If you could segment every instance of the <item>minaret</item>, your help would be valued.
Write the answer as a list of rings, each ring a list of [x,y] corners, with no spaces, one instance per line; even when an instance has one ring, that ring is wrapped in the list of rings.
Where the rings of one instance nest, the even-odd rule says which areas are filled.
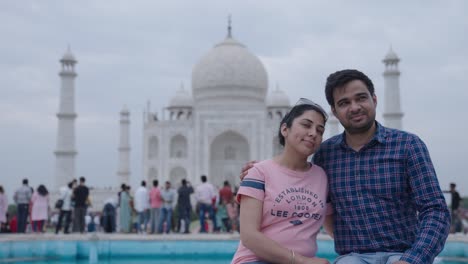
[[[56,149],[54,153],[56,157],[55,178],[55,185],[56,189],[66,185],[69,182],[76,177],[75,166],[75,157],[77,154],[75,147],[75,120],[77,116],[75,112],[75,101],[74,97],[75,91],[75,84],[74,82],[77,75],[74,70],[74,66],[77,62],[73,55],[69,48],[60,61],[62,65],[62,69],[59,74],[61,78],[61,83],[59,107],[59,112],[57,113],[58,123],[57,142]]]
[[[130,145],[129,140],[130,124],[130,120],[129,118],[130,114],[125,105],[120,113],[120,142],[118,150],[119,152],[119,161],[118,168],[119,168],[117,173],[118,177],[119,185],[122,183],[129,184],[130,172]]]
[[[400,95],[399,80],[400,72],[398,68],[398,64],[400,60],[391,47],[390,50],[382,61],[385,65],[385,70],[383,74],[384,78],[384,90],[385,88],[384,101],[385,99],[383,117],[385,126],[392,128],[398,129],[402,129],[402,121],[403,113],[401,112],[400,101]]]
[[[339,123],[337,119],[333,113],[329,111],[328,115],[329,117],[326,125],[327,127],[326,129],[328,132],[329,137],[332,137],[340,133]]]

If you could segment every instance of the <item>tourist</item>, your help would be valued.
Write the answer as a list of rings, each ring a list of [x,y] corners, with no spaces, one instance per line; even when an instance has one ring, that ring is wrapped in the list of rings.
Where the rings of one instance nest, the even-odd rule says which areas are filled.
[[[195,198],[197,202],[198,212],[199,210],[200,229],[200,233],[204,233],[208,232],[205,223],[206,213],[208,213],[209,217],[212,221],[213,225],[213,231],[217,230],[217,226],[215,214],[213,205],[213,201],[216,201],[217,194],[216,193],[214,187],[211,183],[207,182],[207,176],[202,174],[201,179],[201,184],[196,187],[195,194]]]
[[[231,230],[234,232],[239,232],[239,206],[231,196],[231,200],[226,204],[226,208],[229,219],[229,221],[231,224]]]
[[[127,233],[131,232],[132,211],[132,199],[130,195],[130,186],[125,186],[125,190],[123,190],[120,194],[120,199],[119,203],[120,205],[119,214],[120,232]]]
[[[3,186],[0,185],[0,220],[1,230],[2,230],[6,229],[3,227],[6,226],[7,221],[8,203],[8,199],[6,194],[5,194]]]
[[[224,198],[222,199],[221,199],[218,206],[217,205],[216,215],[217,223],[219,223],[219,225],[218,230],[222,232],[231,232],[232,225],[227,211],[227,206],[229,202]],[[232,195],[231,198],[232,200]]]
[[[15,203],[17,206],[17,232],[20,233],[25,233],[26,229],[28,216],[29,212],[29,206],[32,194],[31,186],[30,188],[28,185],[28,179],[23,179],[21,187],[15,191],[14,195],[14,199]]]
[[[193,188],[190,183],[185,180],[187,179],[182,179],[181,183],[181,187],[179,187],[178,192],[178,200],[177,204],[178,212],[178,224],[177,231],[182,232],[186,234],[190,233],[189,227],[190,227],[192,207],[190,199],[190,195],[194,192]],[[182,226],[182,222],[185,224]]]
[[[335,248],[339,256],[335,264],[373,263],[398,264],[421,264],[432,263],[434,259],[442,250],[449,231],[450,215],[444,198],[427,148],[422,140],[416,135],[383,126],[375,120],[377,100],[372,82],[364,73],[356,70],[343,70],[331,74],[327,79],[325,90],[327,100],[333,113],[344,128],[344,132],[325,141],[314,156],[314,163],[322,167],[329,177],[329,189],[335,217],[334,232]],[[242,169],[247,170],[251,164]]]
[[[450,183],[450,189],[447,191],[443,191],[446,193],[450,193],[451,195],[451,231],[449,232],[453,233],[462,232],[463,230],[463,225],[462,220],[459,214],[459,210],[460,203],[462,199],[460,195],[456,189],[456,184],[454,183]]]
[[[85,185],[85,181],[86,181],[84,177],[80,177],[79,181],[79,185],[75,188],[73,192],[74,208],[73,231],[76,232],[84,233],[85,229],[85,217],[87,212],[87,208],[89,204],[89,188]]]
[[[177,195],[176,191],[172,188],[171,187],[171,183],[168,181],[166,181],[165,186],[165,188],[161,190],[161,197],[163,201],[163,205],[161,211],[158,229],[158,233],[162,233],[165,231],[166,233],[170,233],[171,229],[172,218],[173,212],[174,203]],[[164,229],[164,225],[165,223],[165,227]]]
[[[229,181],[225,180],[223,184],[223,189],[222,187],[219,191],[219,199],[221,203],[223,200],[230,201],[232,200],[233,194],[232,189],[230,185]]]
[[[69,182],[67,186],[60,190],[60,198],[63,202],[60,211],[55,232],[57,235],[61,228],[63,219],[65,220],[64,229],[64,234],[68,234],[69,232],[69,227],[71,220],[71,210],[72,212],[71,202],[73,186],[73,182]]]
[[[326,217],[330,212],[330,205],[326,203],[327,197],[327,176],[321,167],[309,163],[307,158],[319,148],[325,128],[327,114],[320,106],[306,99],[301,99],[281,121],[278,134],[279,142],[284,148],[280,155],[258,163],[250,170],[243,180],[237,194],[237,200],[240,204],[240,227],[241,241],[233,259],[232,263],[311,263],[322,264],[330,263],[325,259],[316,257],[317,247],[316,237]],[[327,228],[331,226],[330,218],[327,218]]]
[[[31,204],[32,208],[31,211],[32,231],[37,233],[44,232],[45,224],[48,219],[49,205],[49,193],[46,187],[42,184],[38,186],[36,192],[32,196],[31,200]]]
[[[136,227],[138,233],[145,233],[145,235],[147,231],[148,215],[149,211],[148,211],[150,206],[149,203],[149,195],[148,191],[146,187],[146,181],[142,181],[140,187],[136,190],[134,198],[134,208],[137,214],[138,220],[137,229]],[[143,228],[142,230],[142,226],[143,224]]]
[[[117,203],[114,198],[109,198],[104,202],[104,206],[102,211],[100,223],[105,233],[112,233],[116,231],[116,207]]]
[[[153,187],[151,188],[149,196],[150,196],[150,220],[151,234],[157,233],[156,232],[156,228],[158,228],[159,224],[160,212],[163,201],[162,202],[161,194],[160,190],[158,186],[158,180],[153,180]]]

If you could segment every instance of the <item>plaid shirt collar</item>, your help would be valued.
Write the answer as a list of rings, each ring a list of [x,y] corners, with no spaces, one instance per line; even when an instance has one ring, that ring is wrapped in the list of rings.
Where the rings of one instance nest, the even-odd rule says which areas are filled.
[[[366,145],[363,149],[365,149],[369,147],[371,147],[378,143],[382,144],[386,142],[387,136],[387,132],[386,128],[379,123],[380,122],[375,121],[377,129],[375,134],[371,141],[368,143]],[[351,148],[347,145],[346,140],[346,133],[345,131],[338,137],[337,138],[337,142],[341,147],[345,149]]]

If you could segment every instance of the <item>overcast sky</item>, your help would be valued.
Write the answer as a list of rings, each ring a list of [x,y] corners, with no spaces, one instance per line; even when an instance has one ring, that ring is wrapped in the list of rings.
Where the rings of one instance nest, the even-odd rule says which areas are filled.
[[[382,121],[383,97],[383,65],[381,61],[391,46],[401,59],[400,66],[401,73],[400,84],[404,129],[420,136],[429,148],[442,188],[447,189],[450,182],[456,182],[462,195],[468,195],[466,168],[468,162],[467,117],[464,108],[468,98],[468,1],[289,1],[123,1],[0,1],[0,153],[1,183],[10,197],[25,176],[33,186],[43,183],[53,187],[58,106],[60,59],[69,45],[78,61],[75,98],[78,117],[76,121],[77,174],[86,176],[91,186],[117,186],[119,112],[125,104],[131,112],[131,180],[135,185],[142,177],[142,113],[148,99],[154,111],[162,111],[182,82],[191,90],[191,69],[203,55],[226,37],[227,15],[232,14],[233,37],[245,45],[262,60],[268,72],[270,90],[278,84],[294,102],[300,97],[307,97],[327,107],[323,90],[327,75],[342,68],[357,68],[368,74],[374,82],[379,103],[378,120]]]

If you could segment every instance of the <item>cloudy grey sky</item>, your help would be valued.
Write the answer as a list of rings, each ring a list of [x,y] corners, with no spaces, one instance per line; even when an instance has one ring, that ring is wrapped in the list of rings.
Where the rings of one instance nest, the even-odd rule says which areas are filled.
[[[118,131],[119,112],[125,104],[131,112],[131,175],[133,184],[141,179],[142,112],[147,100],[151,100],[152,110],[161,112],[182,82],[191,88],[191,69],[201,57],[226,36],[227,16],[232,13],[234,38],[243,43],[262,60],[268,72],[270,90],[278,84],[295,101],[300,97],[308,97],[326,106],[323,89],[326,77],[331,72],[345,68],[357,68],[368,74],[374,81],[381,110],[383,102],[383,65],[381,61],[391,46],[400,57],[402,108],[404,112],[404,129],[417,134],[425,141],[431,153],[441,185],[445,189],[451,181],[458,182],[461,193],[468,196],[468,188],[464,166],[468,161],[468,141],[463,139],[468,126],[463,108],[468,98],[468,22],[466,1],[293,1],[207,1],[68,1],[58,0],[54,1],[0,1],[0,132],[0,184],[5,186],[9,197],[26,176],[34,187],[43,182],[53,186],[57,121],[60,59],[69,44],[77,60],[76,98],[77,174],[86,176],[91,186],[116,186]]]

